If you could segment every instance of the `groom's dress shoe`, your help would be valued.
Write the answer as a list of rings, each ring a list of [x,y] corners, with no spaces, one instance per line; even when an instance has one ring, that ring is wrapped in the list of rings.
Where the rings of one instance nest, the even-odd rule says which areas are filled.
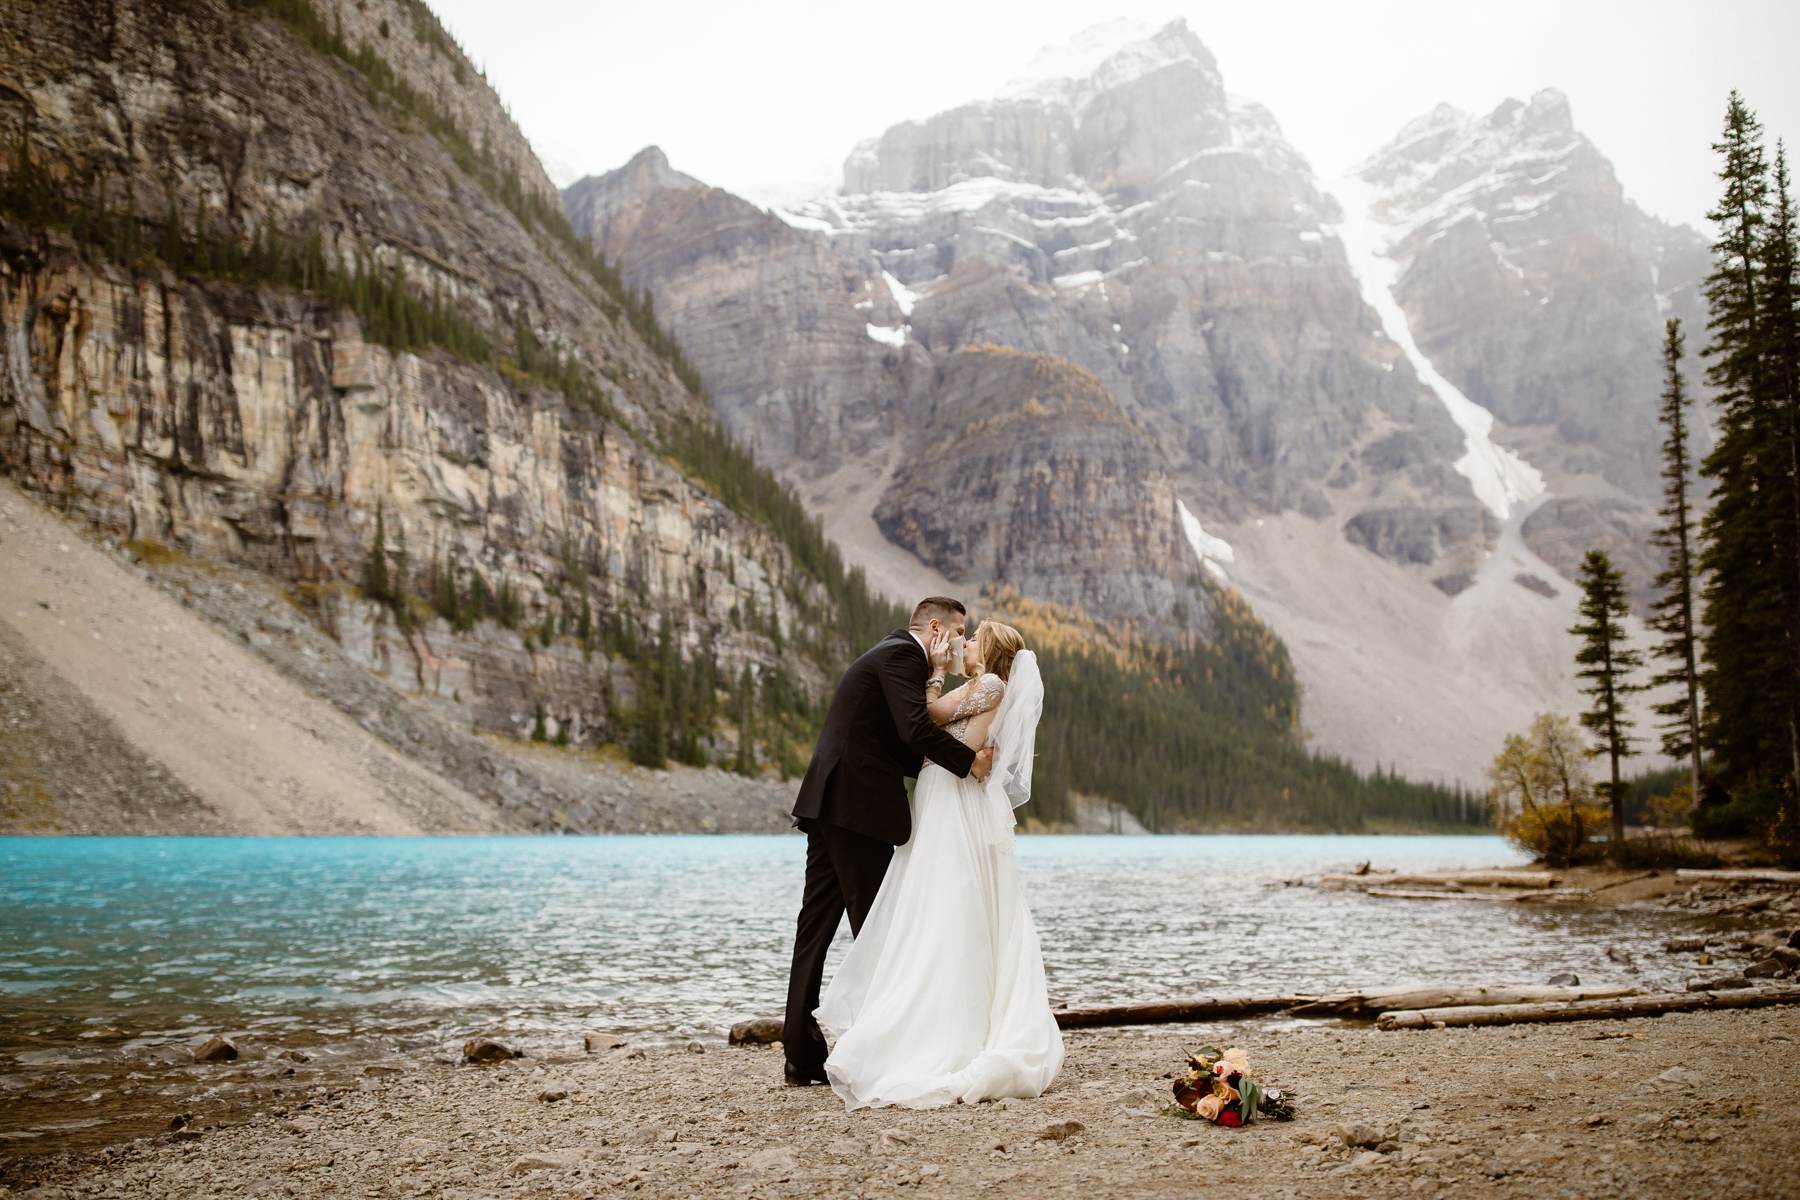
[[[784,1062],[784,1082],[786,1086],[807,1086],[815,1084],[828,1084],[829,1080],[822,1066],[808,1070],[795,1067],[792,1063]]]

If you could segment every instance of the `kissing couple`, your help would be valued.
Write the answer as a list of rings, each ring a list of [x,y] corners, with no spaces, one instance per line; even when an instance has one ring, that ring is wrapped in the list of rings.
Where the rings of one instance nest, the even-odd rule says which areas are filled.
[[[1035,736],[1045,697],[1037,662],[1016,628],[986,620],[966,639],[967,610],[958,600],[934,595],[917,603],[907,628],[894,630],[853,662],[838,682],[792,813],[808,844],[784,1027],[785,1081],[791,1085],[829,1083],[849,1109],[887,1105],[922,1108],[1005,1097],[1038,1097],[1063,1063],[1062,1037],[1049,1004],[1039,938],[1020,887],[1013,855],[1014,809],[1029,800]],[[841,917],[847,913],[854,940],[821,1000],[823,964]],[[967,681],[946,694],[945,676],[953,671]],[[909,801],[903,780],[918,777]],[[824,1029],[837,1039],[828,1054]]]

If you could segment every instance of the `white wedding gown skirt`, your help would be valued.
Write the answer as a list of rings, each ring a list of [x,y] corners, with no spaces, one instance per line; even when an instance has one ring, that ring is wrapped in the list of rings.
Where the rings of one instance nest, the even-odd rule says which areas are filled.
[[[929,762],[920,772],[912,801],[913,837],[896,851],[870,912],[815,1012],[821,1027],[838,1038],[824,1066],[831,1085],[850,1109],[887,1105],[921,1108],[1004,1097],[1036,1098],[1051,1084],[1063,1061],[1063,1040],[1049,1005],[1040,941],[1019,885],[1010,830],[997,842],[981,787]]]

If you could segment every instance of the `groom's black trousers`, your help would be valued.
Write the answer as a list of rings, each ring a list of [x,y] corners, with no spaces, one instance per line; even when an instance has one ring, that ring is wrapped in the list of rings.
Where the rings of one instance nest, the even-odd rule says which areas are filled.
[[[872,905],[894,851],[892,844],[816,820],[804,819],[799,823],[808,838],[803,899],[798,917],[783,1036],[788,1065],[799,1072],[815,1073],[822,1069],[828,1048],[812,1012],[819,1005],[824,961],[842,916],[848,914],[853,937],[858,934]]]

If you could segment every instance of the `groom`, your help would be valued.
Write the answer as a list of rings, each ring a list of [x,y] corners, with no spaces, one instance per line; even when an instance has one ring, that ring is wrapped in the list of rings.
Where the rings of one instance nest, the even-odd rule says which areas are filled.
[[[992,760],[991,748],[977,753],[934,724],[926,711],[927,676],[941,683],[949,664],[948,639],[964,635],[967,611],[958,600],[934,595],[917,603],[908,628],[894,630],[850,665],[838,683],[792,813],[807,839],[804,891],[798,921],[784,1026],[785,1082],[794,1086],[825,1082],[826,1043],[813,1014],[819,1003],[824,960],[841,918],[847,911],[853,937],[858,933],[878,891],[894,849],[911,837],[911,815],[903,778],[917,775],[926,756],[957,775],[985,779]]]

